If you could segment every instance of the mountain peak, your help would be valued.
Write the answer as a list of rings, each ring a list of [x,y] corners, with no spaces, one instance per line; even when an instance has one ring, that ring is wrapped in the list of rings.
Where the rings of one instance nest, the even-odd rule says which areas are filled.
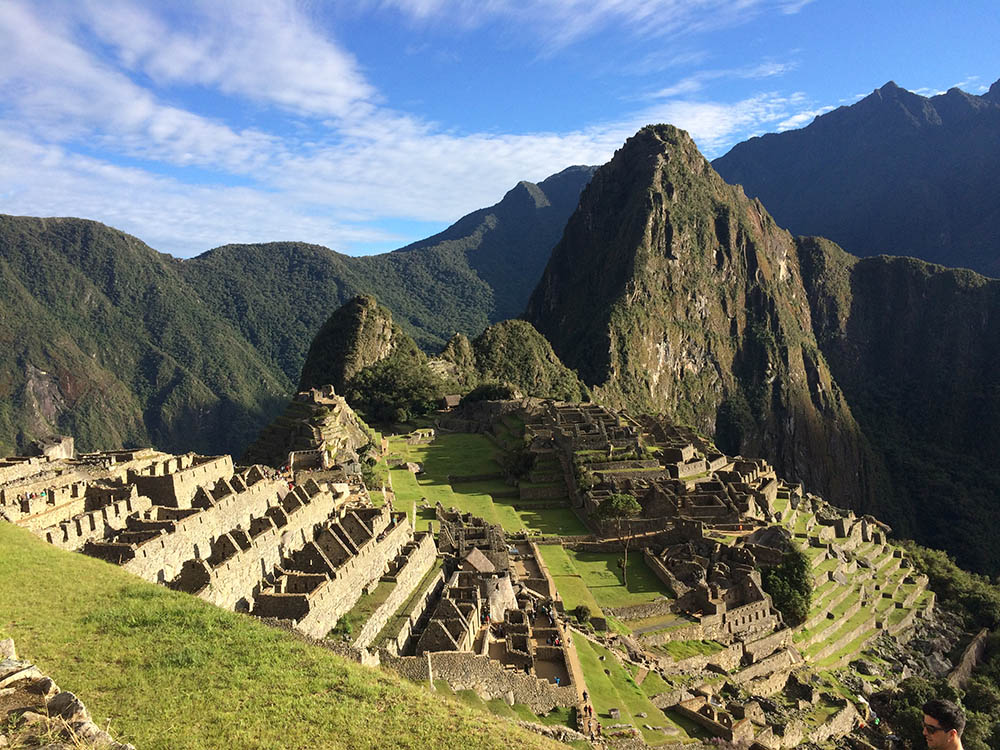
[[[778,425],[791,421],[798,425],[836,424],[834,441],[845,457],[857,458],[856,424],[834,391],[811,395],[808,383],[831,382],[824,363],[813,355],[816,347],[793,241],[756,201],[749,200],[740,188],[725,184],[702,156],[688,133],[670,125],[651,125],[634,134],[596,174],[583,195],[526,309],[525,318],[550,340],[556,354],[596,390],[597,400],[645,413],[670,413],[708,435],[715,433],[720,449],[736,453],[762,453],[838,498],[858,490],[854,479],[840,479],[826,457],[824,440],[792,442]]]
[[[394,323],[390,312],[378,304],[372,295],[358,295],[345,303],[330,316],[313,339],[301,375],[299,390],[331,384],[337,392],[343,392],[348,381],[361,370],[386,358],[401,349],[417,359],[421,356],[412,340]]]
[[[997,104],[1000,104],[1000,80],[996,80],[990,87],[987,93],[983,94],[982,98]]]
[[[551,205],[549,200],[545,193],[537,184],[522,180],[509,191],[505,195],[502,201],[503,204],[517,203],[522,204],[530,210],[537,210]]]

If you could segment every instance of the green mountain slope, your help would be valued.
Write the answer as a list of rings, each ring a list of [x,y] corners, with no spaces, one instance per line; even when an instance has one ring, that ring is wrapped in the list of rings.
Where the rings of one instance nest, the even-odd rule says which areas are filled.
[[[212,313],[184,282],[175,259],[158,254],[134,238],[91,221],[0,217],[0,270],[6,291],[0,321],[4,355],[0,360],[0,380],[5,398],[0,411],[0,447],[7,453],[41,435],[58,432],[75,435],[80,449],[112,448],[125,444],[152,444],[173,451],[225,452],[238,449],[280,405],[290,384],[227,324]]]
[[[725,184],[698,152],[688,134],[669,126],[648,126],[633,137],[594,175],[524,314],[551,342],[557,355],[595,389],[596,400],[638,411],[663,411],[712,435],[725,453],[767,456],[783,474],[800,479],[838,504],[858,506],[880,479],[867,444],[821,354],[810,324],[810,312],[791,235],[777,227],[760,203],[746,198],[740,189]]]
[[[460,334],[452,338],[441,354],[441,359],[452,364],[455,370],[451,377],[471,388],[477,383],[507,384],[522,394],[539,398],[553,398],[563,401],[589,401],[589,393],[577,374],[560,362],[551,345],[530,323],[522,320],[506,320],[490,326],[471,342]]]
[[[331,312],[359,293],[376,293],[423,349],[436,352],[456,330],[477,336],[500,312],[521,307],[592,170],[582,167],[569,169],[537,185],[522,182],[497,205],[469,215],[443,233],[394,253],[355,258],[303,243],[225,246],[183,262],[155,252],[136,238],[88,220],[0,217],[0,272],[6,294],[0,305],[0,341],[6,343],[0,361],[0,452],[13,453],[34,438],[57,431],[74,435],[81,450],[150,443],[165,450],[240,454],[254,436],[276,414],[298,380],[311,340]]]
[[[813,324],[819,344],[859,423],[884,460],[891,477],[891,491],[879,501],[879,511],[903,534],[913,536],[929,545],[950,550],[964,566],[992,573],[1000,572],[1000,550],[990,537],[1000,518],[1000,482],[994,464],[1000,452],[1000,283],[969,271],[948,269],[913,259],[885,257],[857,259],[828,241],[804,237],[800,242],[803,273],[813,313]]]
[[[490,323],[518,314],[524,305],[592,172],[592,167],[572,167],[537,184],[521,182],[496,205],[468,214],[443,232],[397,251],[372,256],[348,257],[317,246],[294,243],[223,246],[184,262],[181,269],[189,282],[218,314],[231,323],[293,382],[298,379],[312,336],[335,310],[357,294],[373,294],[392,312],[397,323],[427,352],[438,352],[456,331],[474,338]]]

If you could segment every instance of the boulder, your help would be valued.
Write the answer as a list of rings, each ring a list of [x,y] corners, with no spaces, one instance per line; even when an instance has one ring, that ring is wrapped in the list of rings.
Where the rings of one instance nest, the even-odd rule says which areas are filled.
[[[47,707],[50,715],[56,715],[61,717],[69,723],[90,722],[90,715],[83,703],[72,692],[66,691],[56,695],[48,702]]]

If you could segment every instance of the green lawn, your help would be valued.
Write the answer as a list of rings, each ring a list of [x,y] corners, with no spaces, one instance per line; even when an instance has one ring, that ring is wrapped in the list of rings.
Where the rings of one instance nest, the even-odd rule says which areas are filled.
[[[628,586],[624,586],[622,572],[617,563],[621,555],[615,552],[609,553],[580,552],[572,550],[565,550],[575,570],[581,577],[602,608],[615,608],[647,603],[668,595],[662,583],[652,572],[645,563],[641,550],[631,550],[628,560]]]
[[[614,553],[579,552],[565,548],[561,545],[539,545],[540,551],[564,603],[567,613],[581,604],[588,606],[594,616],[602,616],[604,608],[619,607],[650,602],[665,595],[661,582],[649,570],[640,554],[632,554],[629,558],[629,579],[627,589],[622,582],[621,569],[617,567],[618,554]]]
[[[559,593],[563,600],[565,611],[570,612],[581,604],[590,608],[592,616],[604,616],[601,608],[576,570],[565,549],[560,545],[539,545],[539,550]]]
[[[438,433],[433,442],[415,445],[409,445],[398,439],[389,441],[391,451],[402,449],[409,460],[420,463],[427,474],[444,479],[450,474],[463,476],[494,473],[499,472],[500,468],[494,459],[498,451],[497,447],[486,435],[457,433]]]
[[[667,654],[677,661],[698,655],[709,656],[724,650],[725,646],[713,640],[690,640],[686,641],[670,641],[663,644],[652,646],[651,650]]]
[[[535,508],[528,504],[522,508],[516,498],[502,497],[514,489],[502,480],[488,480],[450,485],[447,478],[452,475],[466,476],[498,472],[500,467],[492,459],[497,449],[489,439],[481,434],[439,434],[431,444],[409,445],[401,438],[390,439],[390,453],[422,465],[424,472],[418,478],[405,469],[391,469],[390,474],[397,500],[396,508],[411,514],[414,503],[426,502],[433,507],[439,501],[445,509],[453,507],[499,525],[509,532],[527,532],[548,535],[587,535],[589,531],[570,508]],[[423,530],[428,527],[419,517],[417,529]]]
[[[24,530],[0,522],[0,638],[14,637],[20,656],[35,663],[62,687],[80,696],[100,726],[143,749],[200,750],[204,748],[295,749],[476,747],[505,748],[554,748],[558,745],[454,701],[444,701],[390,673],[350,663],[328,650],[310,645],[289,633],[266,626],[248,616],[222,610],[193,597],[144,582],[105,562],[52,548]]]

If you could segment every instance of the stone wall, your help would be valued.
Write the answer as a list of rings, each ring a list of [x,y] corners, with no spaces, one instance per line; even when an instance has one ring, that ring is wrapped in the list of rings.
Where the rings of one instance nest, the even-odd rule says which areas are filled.
[[[410,551],[404,564],[395,575],[396,585],[383,603],[374,611],[355,637],[353,644],[355,648],[367,648],[402,604],[406,601],[434,563],[437,552],[431,533],[422,533],[414,542],[414,548]]]
[[[703,700],[697,698],[689,701],[685,701],[673,706],[673,710],[704,728],[715,737],[719,737],[728,741],[739,740],[753,737],[752,723],[747,719],[743,719],[733,722],[732,726],[727,726],[699,712],[692,707]]]
[[[667,658],[659,658],[660,666],[666,671],[679,671],[683,672],[703,670],[710,664],[718,665],[730,672],[739,666],[743,653],[742,644],[735,643],[715,653],[707,655],[697,655],[673,662]]]
[[[340,618],[354,606],[367,586],[382,575],[388,562],[393,559],[410,539],[412,532],[405,516],[393,518],[393,525],[385,530],[384,536],[380,533],[361,547],[358,552],[337,569],[335,577],[316,588],[308,597],[308,613],[296,622],[296,629],[310,636],[318,638],[324,637],[336,624]]]
[[[88,508],[85,482],[73,482],[62,486],[50,486],[45,489],[46,495],[28,499],[21,503],[22,512],[26,512],[25,516],[18,521],[19,525],[37,534],[47,527],[55,526],[85,512]]]
[[[770,697],[775,695],[782,691],[787,683],[790,671],[786,669],[780,669],[764,677],[755,678],[749,681],[745,687],[750,694],[755,696]]]
[[[277,505],[288,492],[283,481],[261,479],[241,492],[235,492],[213,499],[210,506],[202,510],[181,512],[185,516],[176,519],[173,531],[159,535],[135,545],[119,542],[87,544],[86,552],[116,563],[120,558],[125,569],[151,582],[164,583],[176,577],[185,562],[192,559],[208,557],[214,540],[235,527],[249,524],[251,518],[264,515],[270,506]]]
[[[965,649],[959,662],[948,676],[947,681],[952,688],[963,688],[985,653],[989,631],[984,628],[977,634]]]
[[[761,660],[742,670],[732,677],[733,682],[740,685],[744,685],[757,678],[777,672],[783,671],[787,673],[788,669],[802,660],[792,649],[785,649]]]
[[[808,741],[819,745],[832,737],[844,735],[851,731],[859,717],[853,704],[845,701],[845,706],[815,729],[807,734]]]
[[[510,703],[524,703],[536,714],[544,714],[556,707],[575,707],[579,700],[575,685],[559,686],[520,671],[505,669],[501,664],[486,657],[464,652],[429,652],[418,657],[383,658],[383,665],[414,681],[433,680],[445,680],[453,690],[472,690],[486,700],[500,699]]]
[[[567,492],[564,484],[561,482],[554,484],[529,487],[520,486],[518,489],[518,497],[522,500],[532,500],[557,498],[566,496]]]
[[[390,634],[386,642],[380,645],[383,660],[386,655],[397,656],[406,649],[417,624],[428,615],[432,603],[436,601],[445,585],[444,571],[440,570],[428,583],[415,601],[400,628],[395,634]]]
[[[155,464],[142,472],[129,471],[128,481],[136,486],[140,494],[150,497],[154,505],[160,505],[178,508],[191,508],[191,501],[200,486],[210,486],[219,480],[234,475],[234,469],[231,456],[195,458],[189,455],[171,458],[164,462]]]
[[[783,628],[773,633],[755,640],[744,642],[743,649],[751,662],[756,662],[780,649],[789,647],[792,642],[792,631],[787,628]]]
[[[68,520],[41,530],[40,536],[54,546],[69,550],[79,550],[89,541],[103,540],[115,532],[125,528],[127,517],[132,514],[144,512],[152,506],[151,500],[147,497],[137,495],[116,501],[100,509],[87,512]]]
[[[608,608],[605,610],[619,619],[631,620],[662,616],[671,614],[674,603],[673,599],[663,598],[655,601],[642,604],[622,607]]]
[[[202,586],[192,592],[189,587],[179,586],[220,607],[234,609],[239,603],[248,608],[262,580],[271,574],[282,560],[312,540],[314,527],[328,518],[334,507],[334,499],[331,493],[322,490],[306,500],[306,493],[291,493],[285,497],[284,508],[272,507],[266,515],[251,523],[250,528],[260,527],[260,531],[249,538],[249,546],[244,549],[227,534],[221,535],[213,545],[212,554],[207,560],[191,560],[182,569],[181,580],[190,567],[201,567],[203,571]],[[227,544],[232,554],[227,554],[220,548],[220,544]],[[225,555],[223,559],[214,561],[218,554]],[[291,499],[302,500],[291,504]]]

